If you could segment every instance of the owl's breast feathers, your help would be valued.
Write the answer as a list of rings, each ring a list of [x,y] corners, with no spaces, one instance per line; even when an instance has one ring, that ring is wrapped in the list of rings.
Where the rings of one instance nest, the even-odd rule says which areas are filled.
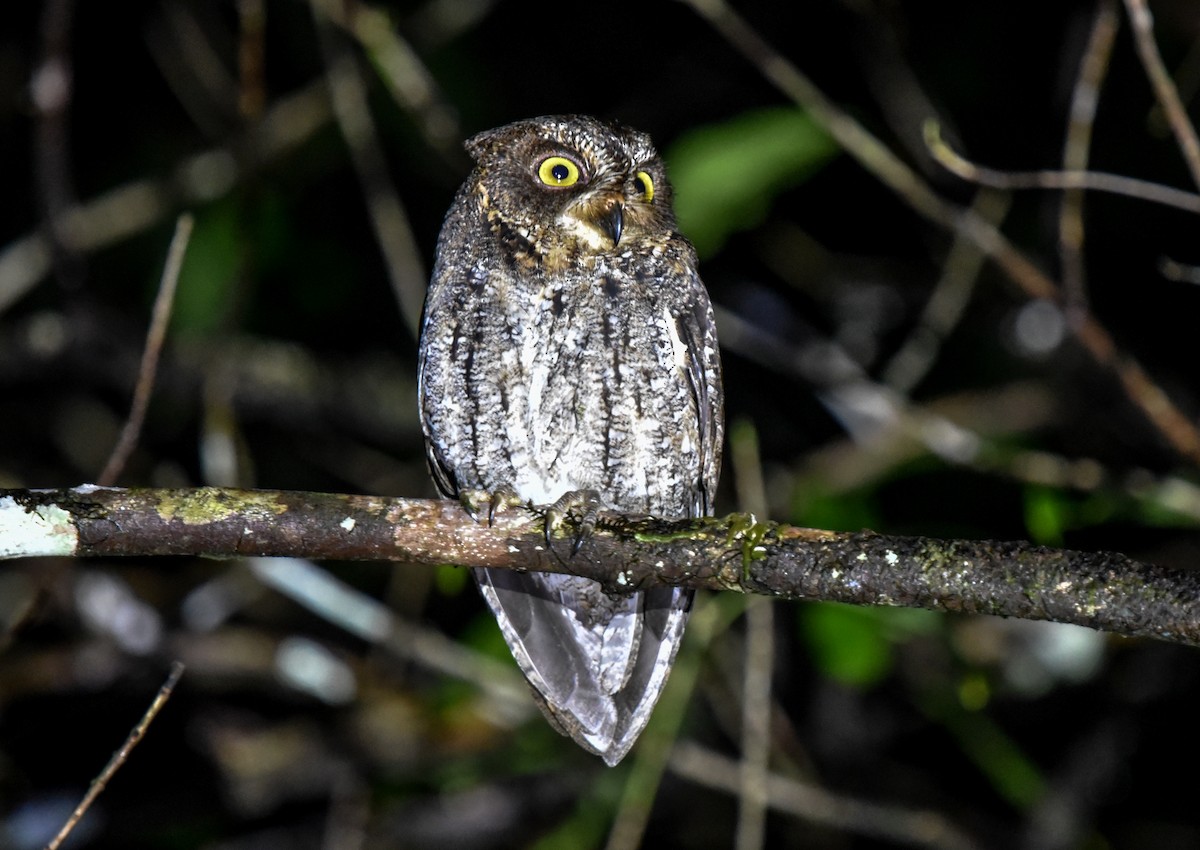
[[[423,414],[430,432],[430,451],[453,476],[456,489],[513,486],[522,497],[545,505],[569,490],[595,489],[611,508],[669,516],[706,513],[718,470],[720,406],[719,366],[710,309],[696,274],[652,273],[641,267],[631,273],[626,258],[593,261],[577,275],[521,275],[507,268],[484,270],[478,264],[462,276],[435,282],[428,301],[421,373]],[[672,259],[665,252],[652,258],[669,271]]]

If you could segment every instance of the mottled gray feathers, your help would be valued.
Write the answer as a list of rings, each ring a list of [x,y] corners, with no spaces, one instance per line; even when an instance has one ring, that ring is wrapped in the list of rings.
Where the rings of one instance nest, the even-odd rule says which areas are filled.
[[[663,165],[644,134],[581,115],[526,120],[478,135],[466,144],[476,163],[445,220],[423,320],[419,380],[421,414],[434,481],[446,496],[511,486],[523,499],[545,505],[572,491],[595,490],[610,509],[677,517],[708,514],[716,487],[723,429],[720,369],[711,307],[695,268],[695,251],[676,231]],[[663,587],[627,596],[608,596],[592,581],[566,576],[477,569],[478,583],[520,668],[531,683],[543,710],[556,727],[613,765],[625,755],[645,725],[670,670],[690,608],[692,593]]]

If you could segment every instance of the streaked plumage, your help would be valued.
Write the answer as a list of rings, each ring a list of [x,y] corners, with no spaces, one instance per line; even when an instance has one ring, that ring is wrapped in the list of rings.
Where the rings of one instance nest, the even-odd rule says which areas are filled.
[[[465,145],[477,163],[446,215],[426,303],[420,350],[420,405],[430,464],[437,486],[447,496],[511,486],[522,499],[548,505],[570,491],[595,490],[610,509],[672,517],[707,515],[717,482],[723,425],[719,359],[710,302],[697,274],[694,249],[675,229],[663,166],[646,135],[585,116],[557,116],[518,122],[475,136]],[[664,587],[629,596],[607,596],[595,582],[566,576],[479,569],[474,574],[511,650],[547,716],[560,730],[613,765],[624,756],[644,726],[666,680],[686,623],[692,593]]]

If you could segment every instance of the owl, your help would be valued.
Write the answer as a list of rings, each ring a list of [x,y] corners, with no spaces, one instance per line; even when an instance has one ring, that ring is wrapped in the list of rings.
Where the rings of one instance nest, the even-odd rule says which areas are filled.
[[[646,134],[587,116],[552,116],[520,121],[474,136],[465,145],[476,164],[445,217],[425,305],[419,351],[419,402],[428,458],[435,484],[446,497],[463,499],[480,491],[508,494],[535,505],[598,504],[617,511],[680,518],[708,515],[717,484],[723,435],[723,392],[714,318],[691,244],[677,231],[664,166]],[[609,595],[596,582],[571,576],[476,568],[477,583],[543,712],[557,729],[613,766],[627,753],[646,724],[665,683],[682,637],[694,594],[686,589],[661,587],[626,595]]]

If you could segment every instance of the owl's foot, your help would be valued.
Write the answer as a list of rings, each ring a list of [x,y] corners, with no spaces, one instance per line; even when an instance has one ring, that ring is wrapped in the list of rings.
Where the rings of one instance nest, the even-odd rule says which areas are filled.
[[[480,489],[460,490],[459,501],[464,509],[477,523],[482,521],[483,508],[486,507],[486,516],[488,527],[494,525],[496,515],[511,508],[526,506],[525,502],[511,485],[504,484],[491,491]]]
[[[553,532],[559,528],[570,511],[578,509],[581,515],[579,524],[571,550],[571,556],[576,555],[583,544],[594,532],[598,517],[598,513],[603,505],[599,493],[595,490],[573,490],[564,494],[551,505],[545,508],[545,538],[549,547]]]

